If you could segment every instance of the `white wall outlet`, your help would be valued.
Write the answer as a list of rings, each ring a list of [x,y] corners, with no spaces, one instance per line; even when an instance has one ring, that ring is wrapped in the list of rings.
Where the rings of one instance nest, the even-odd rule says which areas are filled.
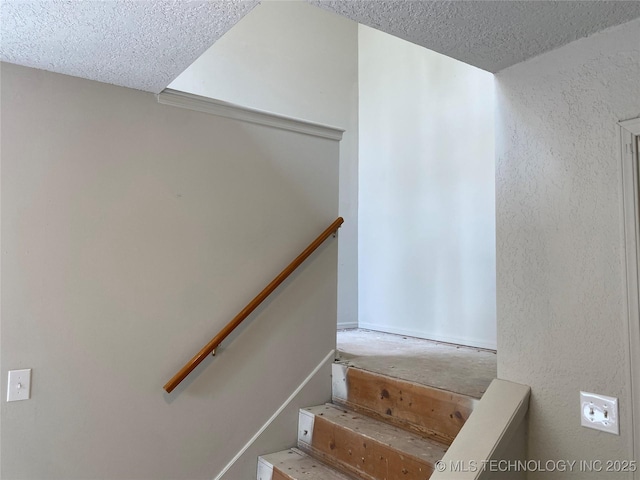
[[[31,369],[25,369],[21,370],[8,371],[8,375],[7,402],[23,400],[26,400],[30,398],[31,375]]]
[[[619,435],[618,400],[617,398],[580,391],[581,418],[581,425],[585,427],[603,431],[617,435]]]

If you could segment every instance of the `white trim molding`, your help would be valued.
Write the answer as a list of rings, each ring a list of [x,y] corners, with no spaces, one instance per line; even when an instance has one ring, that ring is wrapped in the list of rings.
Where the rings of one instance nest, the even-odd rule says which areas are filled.
[[[631,420],[628,424],[632,426],[632,454],[635,461],[640,461],[640,289],[638,260],[640,259],[640,230],[638,170],[637,138],[640,134],[640,118],[619,122],[620,130],[621,162],[623,203],[623,222],[625,246],[624,250],[624,264],[626,268],[626,311],[623,330],[627,333],[628,343],[630,368],[628,373],[631,386],[630,410]],[[640,472],[636,472],[633,479],[640,480]]]
[[[629,132],[634,135],[640,135],[640,117],[628,120],[619,122],[618,123],[623,129]]]
[[[302,409],[299,411],[298,422],[298,437],[297,435],[298,445],[303,443],[309,446],[313,445],[313,435],[314,429],[315,415],[307,410]]]
[[[338,128],[285,116],[237,105],[219,100],[170,89],[165,89],[157,95],[157,100],[161,104],[183,108],[232,119],[318,137],[338,141],[342,139],[344,130]]]
[[[303,389],[316,375],[324,365],[334,360],[335,351],[333,348],[321,361],[314,369],[301,383],[253,436],[240,450],[234,457],[219,473],[213,480],[220,480],[235,463],[251,446],[260,436],[273,422]]]
[[[337,325],[337,330],[353,329],[357,329],[358,327],[358,322],[338,322]]]
[[[460,336],[439,335],[410,329],[398,328],[386,325],[385,326],[361,321],[358,324],[358,328],[392,334],[409,336],[437,342],[447,343],[466,346],[488,350],[497,351],[497,345],[492,342],[487,342],[468,337]]]
[[[332,365],[332,399],[336,399],[344,401],[348,400],[348,395],[347,372],[348,367],[344,364],[334,363]]]

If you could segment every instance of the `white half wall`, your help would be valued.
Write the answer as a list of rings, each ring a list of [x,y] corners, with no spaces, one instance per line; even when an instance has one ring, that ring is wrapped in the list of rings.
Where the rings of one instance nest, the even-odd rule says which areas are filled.
[[[495,278],[494,152],[494,88],[491,74],[365,26],[359,26],[359,141],[360,147],[359,176],[359,310],[361,327],[443,341],[489,348],[496,347]]]
[[[617,121],[637,117],[640,113],[640,19],[579,40],[497,74],[497,235],[498,377],[532,386],[529,416],[529,459],[601,460],[632,460],[632,423],[640,420],[632,419],[628,328],[625,309],[626,302],[620,147]],[[616,436],[580,427],[579,392],[583,390],[619,398],[620,436]],[[631,473],[581,472],[554,472],[553,479],[633,478]],[[529,479],[549,478],[547,473],[529,473]]]
[[[2,299],[1,378],[7,379],[7,370],[32,368],[31,400],[1,404],[1,477],[8,479],[57,479],[162,480],[215,478],[335,347],[337,296],[337,242],[331,237],[261,305],[213,358],[209,357],[169,396],[161,387],[326,227],[338,217],[338,142],[159,104],[152,94],[2,63],[1,78],[1,205]],[[234,467],[236,478],[250,478],[256,467],[255,449],[276,449],[295,440],[295,432],[276,427],[295,423],[298,407],[330,400],[329,370],[324,366]],[[6,399],[6,384],[3,380],[0,394]]]
[[[249,13],[178,77],[170,84],[169,88],[227,101],[241,105],[342,128],[345,132],[340,147],[340,168],[339,211],[345,222],[341,229],[339,243],[338,302],[338,323],[339,327],[354,326],[358,320],[357,221],[358,195],[358,110],[357,23],[313,6],[303,1],[283,1],[273,0],[263,2]]]

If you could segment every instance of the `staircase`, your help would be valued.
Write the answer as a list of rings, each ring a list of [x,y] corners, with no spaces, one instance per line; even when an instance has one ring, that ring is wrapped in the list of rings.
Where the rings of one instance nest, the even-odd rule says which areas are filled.
[[[441,459],[470,414],[477,400],[467,396],[340,364],[333,364],[332,403],[301,409],[298,424],[298,448],[262,456],[258,460],[257,480],[424,480],[429,479],[435,468],[435,464]]]

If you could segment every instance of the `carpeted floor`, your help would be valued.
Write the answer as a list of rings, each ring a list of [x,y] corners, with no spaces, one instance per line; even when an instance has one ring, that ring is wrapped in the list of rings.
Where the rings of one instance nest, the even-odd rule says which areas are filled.
[[[425,340],[417,338],[359,329],[338,330],[337,337],[338,358],[340,362],[366,370],[408,380],[446,390],[471,396],[479,399],[497,375],[496,351],[492,351]]]

